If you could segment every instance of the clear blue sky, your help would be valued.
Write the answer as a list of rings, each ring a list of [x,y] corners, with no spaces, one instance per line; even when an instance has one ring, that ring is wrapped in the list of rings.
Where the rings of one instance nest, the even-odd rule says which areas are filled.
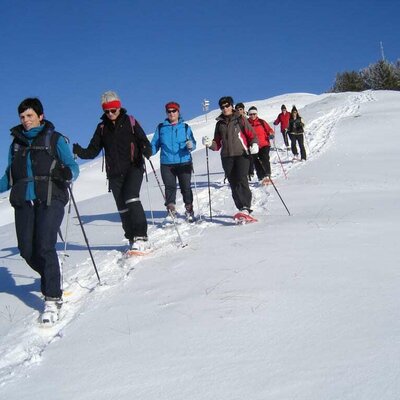
[[[22,98],[38,96],[44,104],[46,117],[53,122],[58,130],[84,146],[89,142],[101,114],[100,97],[102,92],[112,89],[120,94],[123,104],[141,123],[147,133],[153,132],[157,124],[165,118],[164,104],[171,99],[181,102],[183,118],[189,119],[202,113],[201,103],[204,98],[211,100],[211,108],[217,108],[218,97],[231,94],[236,102],[263,99],[290,92],[322,93],[330,88],[337,72],[360,69],[380,59],[380,40],[384,45],[385,56],[390,62],[400,58],[399,2],[386,0],[324,1],[259,0],[243,1],[230,0],[200,1],[119,0],[97,1],[0,0],[1,11],[0,16],[0,74],[3,104],[0,110],[0,170],[2,175],[6,162],[10,127],[19,123],[16,109]]]

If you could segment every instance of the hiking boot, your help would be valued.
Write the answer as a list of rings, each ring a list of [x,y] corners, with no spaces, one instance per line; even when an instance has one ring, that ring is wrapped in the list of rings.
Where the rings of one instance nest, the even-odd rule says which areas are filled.
[[[167,218],[168,216],[172,218],[172,217],[175,218],[177,214],[175,206],[175,204],[171,203],[167,205]]]
[[[59,320],[59,312],[61,308],[62,304],[62,298],[45,297],[44,310],[40,318],[41,323],[44,324],[52,325],[53,324]]]
[[[185,206],[185,216],[187,221],[190,222],[194,222],[195,220],[194,212],[193,210],[193,206],[192,204],[188,204],[186,205]]]
[[[132,241],[130,241],[130,250],[135,251],[142,252],[146,252],[150,250],[150,244],[147,236],[143,236],[141,237],[134,237]]]

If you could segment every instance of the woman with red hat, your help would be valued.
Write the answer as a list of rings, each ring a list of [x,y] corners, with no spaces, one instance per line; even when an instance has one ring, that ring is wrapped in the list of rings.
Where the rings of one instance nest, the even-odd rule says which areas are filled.
[[[157,126],[151,142],[152,150],[152,154],[156,154],[160,150],[161,175],[165,188],[165,205],[167,208],[167,218],[176,216],[176,203],[177,181],[178,180],[185,207],[185,213],[186,219],[190,222],[194,222],[193,199],[193,195],[191,187],[191,177],[193,168],[191,152],[196,149],[196,142],[191,129],[189,125],[185,123],[180,114],[180,105],[174,101],[170,101],[165,106],[167,117],[164,121]]]
[[[148,159],[151,155],[151,146],[144,131],[137,120],[127,114],[126,109],[122,108],[121,102],[117,94],[112,91],[107,91],[102,95],[101,102],[104,113],[87,148],[83,148],[77,143],[73,144],[73,153],[83,159],[94,159],[103,148],[105,152],[106,170],[110,190],[113,194],[121,219],[126,238],[129,240],[131,250],[145,252],[149,247],[147,235],[147,222],[142,204],[139,197],[144,171],[144,164],[143,155]]]

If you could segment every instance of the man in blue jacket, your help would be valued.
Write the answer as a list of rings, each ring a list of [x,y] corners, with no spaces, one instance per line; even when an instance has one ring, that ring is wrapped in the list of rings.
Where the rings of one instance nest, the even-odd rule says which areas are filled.
[[[183,120],[180,115],[180,106],[177,102],[171,101],[165,105],[167,116],[164,122],[159,124],[155,132],[151,142],[153,156],[161,149],[160,161],[161,165],[161,173],[165,188],[165,205],[167,208],[167,216],[176,216],[176,202],[177,180],[179,181],[180,188],[185,206],[185,216],[189,222],[194,222],[193,201],[193,194],[191,188],[192,160],[191,153],[196,147],[196,143],[191,128]]]
[[[38,98],[27,98],[17,107],[21,124],[11,128],[11,134],[13,140],[9,149],[8,164],[5,175],[0,179],[0,193],[11,188],[10,201],[15,210],[15,224],[19,251],[30,267],[41,275],[41,291],[45,298],[44,312],[41,317],[41,322],[45,324],[51,324],[57,321],[62,303],[62,274],[56,250],[57,233],[61,225],[64,214],[64,208],[68,201],[68,193],[67,186],[70,181],[77,178],[79,174],[79,168],[69,148],[65,137],[56,131],[53,124],[44,118],[43,106]]]

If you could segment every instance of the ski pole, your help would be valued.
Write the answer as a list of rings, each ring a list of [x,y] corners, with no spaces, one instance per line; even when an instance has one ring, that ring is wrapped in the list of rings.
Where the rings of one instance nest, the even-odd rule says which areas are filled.
[[[210,215],[210,219],[212,223],[212,214],[211,199],[210,182],[209,164],[208,147],[207,145],[206,148],[206,161],[207,171],[208,187],[209,203]]]
[[[273,181],[270,175],[269,179],[271,182],[280,199],[281,200],[289,215],[289,216],[291,215],[285,203],[282,198]],[[261,161],[259,157],[257,157],[264,172],[266,175],[266,171],[264,166]]]
[[[182,238],[180,234],[177,226],[175,217],[170,209],[168,212],[171,217],[178,237],[182,247],[186,247],[188,245],[184,243]],[[148,160],[150,164],[157,182],[159,188],[164,199],[164,201],[166,201],[166,197],[163,191],[159,180],[152,162],[150,159]]]
[[[192,170],[194,185],[196,198],[197,206],[199,214],[199,220],[201,220],[200,206],[198,193],[197,188],[197,183],[194,168],[193,164],[193,160],[191,152],[191,150],[189,150],[189,152],[191,160],[192,166]]]
[[[92,253],[91,249],[89,245],[88,239],[85,232],[81,218],[74,198],[70,185],[67,185],[68,190],[73,203],[78,220],[81,227],[82,232],[90,255],[96,274],[99,282],[100,285],[102,283],[101,282],[99,274]]]
[[[274,146],[277,154],[278,159],[280,164],[285,177],[285,179],[287,179],[287,175],[282,162],[278,151],[276,146],[275,139],[273,139]]]
[[[146,185],[148,198],[150,209],[151,214],[152,218],[152,224],[155,225],[154,216],[151,201],[149,191],[149,182],[148,177],[147,170],[145,162],[145,160],[143,160],[144,171],[145,173]]]
[[[286,205],[281,196],[273,181],[271,177],[270,176],[270,180],[274,188],[280,199],[287,211],[289,216],[291,215],[289,210]]]

